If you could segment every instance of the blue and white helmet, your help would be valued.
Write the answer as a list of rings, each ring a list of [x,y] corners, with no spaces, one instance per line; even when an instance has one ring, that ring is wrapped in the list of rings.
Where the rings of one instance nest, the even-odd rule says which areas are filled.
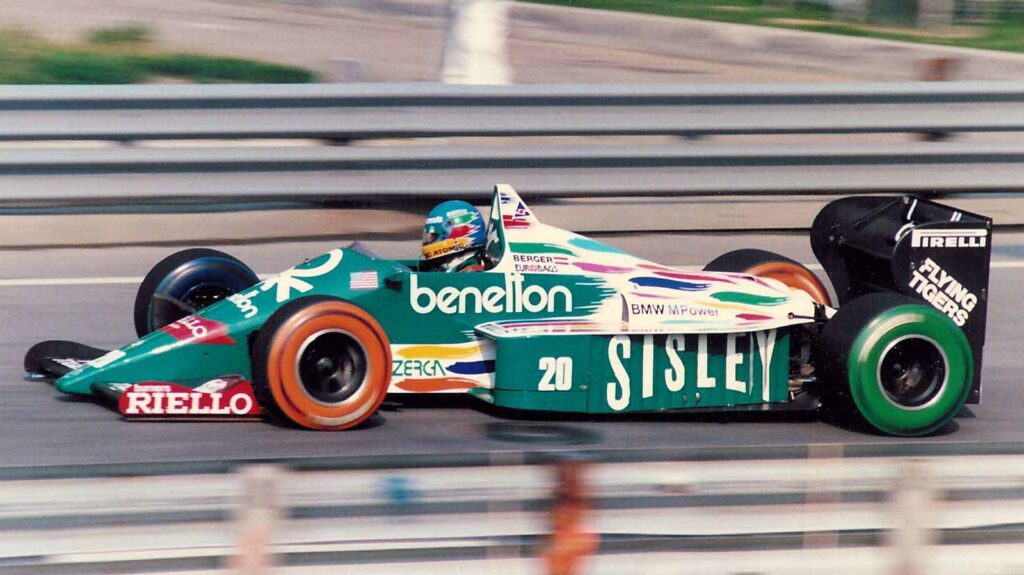
[[[422,240],[422,260],[439,262],[444,259],[450,259],[460,254],[481,249],[485,245],[486,233],[483,219],[478,209],[465,201],[457,200],[450,200],[437,205],[429,213],[425,222]]]

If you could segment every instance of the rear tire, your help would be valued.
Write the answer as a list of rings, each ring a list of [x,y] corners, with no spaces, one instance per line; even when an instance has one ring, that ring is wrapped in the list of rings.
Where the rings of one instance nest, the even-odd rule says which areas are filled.
[[[707,271],[742,273],[777,280],[790,287],[805,292],[817,303],[831,306],[831,299],[826,288],[814,273],[798,262],[774,252],[756,249],[741,249],[722,254],[707,264],[703,269]]]
[[[241,261],[226,253],[206,248],[195,248],[176,252],[157,263],[145,277],[138,290],[134,306],[134,321],[137,335],[141,337],[188,315],[203,308],[254,285],[259,281],[255,273]]]
[[[891,293],[875,293],[858,298],[843,306],[823,327],[819,347],[819,368],[826,391],[825,404],[833,412],[855,413],[872,427],[886,434],[902,436],[921,436],[942,428],[956,415],[965,403],[973,376],[973,357],[967,337],[948,317],[929,306],[905,296]]]
[[[337,298],[311,295],[290,302],[273,313],[255,338],[252,353],[254,391],[262,408],[281,419],[305,428],[321,430],[341,430],[356,426],[375,413],[387,393],[391,371],[390,343],[383,329],[373,317],[360,307]]]

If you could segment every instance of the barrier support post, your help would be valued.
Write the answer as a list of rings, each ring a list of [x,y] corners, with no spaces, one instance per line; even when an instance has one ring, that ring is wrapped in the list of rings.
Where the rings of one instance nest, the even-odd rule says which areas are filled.
[[[933,518],[935,507],[939,503],[938,498],[925,462],[919,460],[911,459],[899,462],[899,468],[893,489],[890,509],[891,515],[891,528],[887,535],[887,544],[890,551],[892,575],[925,575],[929,573],[928,564],[929,547],[934,544]]]
[[[548,575],[574,575],[582,572],[582,567],[587,556],[594,554],[598,547],[598,537],[587,529],[587,515],[590,509],[590,498],[586,484],[584,474],[586,467],[584,462],[573,459],[566,459],[557,463],[557,480],[551,512],[552,530],[549,543],[543,553]]]
[[[283,472],[277,467],[265,465],[246,467],[241,472],[244,493],[236,512],[235,520],[238,527],[238,543],[236,553],[230,560],[230,572],[242,575],[265,575],[273,568],[273,555],[271,549],[272,536],[280,515],[278,487]]]

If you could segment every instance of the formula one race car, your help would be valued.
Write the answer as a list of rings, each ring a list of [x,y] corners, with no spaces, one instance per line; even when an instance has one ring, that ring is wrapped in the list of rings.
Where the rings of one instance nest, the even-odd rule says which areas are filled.
[[[53,379],[62,393],[113,397],[126,417],[174,418],[255,417],[262,414],[305,428],[339,430],[355,426],[376,412],[386,394],[462,392],[497,406],[525,410],[604,414],[718,408],[775,408],[810,399],[840,413],[851,413],[885,434],[924,435],[947,424],[967,401],[979,401],[992,220],[925,200],[901,197],[852,197],[831,202],[816,218],[811,234],[812,248],[831,280],[840,307],[833,307],[829,292],[810,270],[784,256],[748,248],[721,255],[699,271],[677,270],[635,257],[599,242],[539,222],[511,186],[496,186],[487,225],[484,271],[449,273],[423,271],[418,262],[380,259],[358,244],[333,250],[260,283],[247,265],[220,251],[189,248],[158,263],[141,284],[134,309],[139,340],[109,352],[62,340],[39,343],[26,354],[25,370]]]

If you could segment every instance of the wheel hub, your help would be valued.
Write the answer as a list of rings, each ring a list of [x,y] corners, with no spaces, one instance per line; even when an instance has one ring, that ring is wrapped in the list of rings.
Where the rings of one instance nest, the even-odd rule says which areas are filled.
[[[187,296],[184,301],[196,310],[200,310],[213,304],[231,295],[231,290],[222,285],[203,285],[191,291]]]
[[[299,351],[298,376],[304,390],[313,400],[323,404],[332,405],[344,402],[355,394],[365,382],[368,370],[366,353],[360,343],[349,334],[343,331],[334,330],[317,333],[306,340]]]
[[[231,295],[232,291],[228,287],[220,285],[206,284],[197,287],[188,292],[180,301],[169,295],[160,293],[154,294],[151,315],[152,329],[159,329],[189,315],[193,314]]]
[[[896,341],[889,345],[883,354],[879,369],[879,381],[886,396],[890,401],[904,408],[920,408],[932,402],[943,391],[948,369],[945,356],[935,342],[927,338],[917,337],[907,337]]]

